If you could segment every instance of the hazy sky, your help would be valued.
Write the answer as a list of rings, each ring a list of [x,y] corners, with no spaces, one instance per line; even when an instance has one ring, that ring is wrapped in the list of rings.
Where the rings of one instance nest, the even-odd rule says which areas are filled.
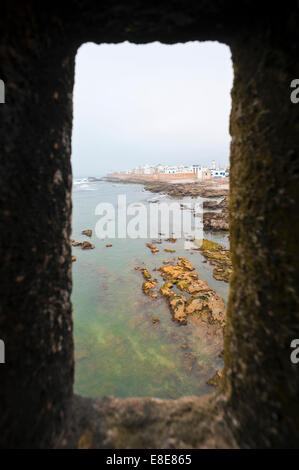
[[[72,160],[74,176],[101,176],[110,171],[135,167],[144,164],[209,164],[213,159],[222,166],[228,163],[230,139],[229,132],[229,116],[231,104],[230,90],[232,86],[233,74],[229,47],[216,42],[190,42],[185,44],[165,45],[156,42],[146,45],[137,45],[126,43],[115,45],[97,45],[90,43],[82,45],[77,54],[74,95],[74,121],[72,145],[73,151]]]

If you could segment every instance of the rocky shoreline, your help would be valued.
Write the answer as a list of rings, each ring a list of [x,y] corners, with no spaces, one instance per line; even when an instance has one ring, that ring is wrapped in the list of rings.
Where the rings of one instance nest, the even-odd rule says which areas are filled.
[[[158,278],[153,278],[146,268],[138,266],[134,269],[140,270],[144,278],[142,286],[143,293],[154,300],[161,296],[166,299],[173,321],[180,325],[184,325],[188,322],[194,322],[206,329],[206,335],[213,338],[218,344],[223,342],[226,319],[226,311],[222,297],[208,285],[206,281],[200,279],[190,261],[181,256],[170,261],[164,260],[163,265],[156,269],[160,274],[164,282],[160,288]],[[155,193],[167,194],[171,198],[180,199],[187,197],[195,198],[200,197],[207,199],[203,202],[203,228],[205,232],[212,232],[229,233],[229,213],[228,202],[229,190],[228,185],[220,184],[215,181],[174,182],[160,181],[154,181],[150,182],[141,178],[132,178],[125,179],[109,178],[108,181],[127,184],[142,184],[146,190]],[[232,269],[230,250],[212,241],[204,239],[199,247],[192,249],[200,252],[205,259],[204,263],[208,263],[214,267],[213,276],[216,280],[228,283]],[[216,370],[215,374],[207,380],[207,384],[214,387],[220,387],[222,380],[222,370]],[[160,241],[154,241],[146,244],[153,254],[160,252],[156,245]],[[160,321],[158,317],[152,316],[152,322],[155,326]],[[173,254],[175,250],[164,249]],[[202,215],[194,213],[195,218]],[[188,209],[182,204],[181,209]]]
[[[203,208],[204,212],[203,219],[204,230],[214,232],[228,232],[229,227],[228,197],[229,193],[228,182],[225,183],[211,180],[203,181],[184,182],[154,181],[149,181],[138,177],[121,179],[112,177],[107,177],[104,181],[126,184],[140,184],[144,185],[145,190],[155,193],[167,194],[170,198],[180,199],[187,197],[195,198],[200,197],[210,199],[217,199],[222,198],[221,201],[208,200],[203,202]]]
[[[171,197],[179,199],[185,197],[191,197],[216,198],[227,197],[229,192],[228,187],[222,187],[224,186],[228,186],[228,183],[224,184],[219,184],[218,181],[209,180],[203,181],[184,182],[174,181],[149,181],[146,179],[136,177],[132,178],[124,178],[106,177],[104,181],[126,184],[143,184],[146,190],[155,193],[164,193]]]
[[[223,281],[228,283],[232,270],[232,264],[231,259],[230,250],[222,246],[215,242],[208,240],[204,239],[201,245],[198,249],[205,258],[207,262],[211,265],[215,266],[213,273],[213,277],[217,280]]]
[[[215,292],[205,281],[200,279],[194,267],[188,259],[184,257],[177,257],[170,261],[168,260],[163,261],[163,265],[153,270],[159,273],[164,283],[160,288],[158,279],[153,277],[145,266],[136,266],[135,269],[141,272],[145,280],[142,285],[142,289],[145,294],[153,299],[157,299],[159,294],[167,300],[173,320],[180,325],[185,325],[189,319],[194,317],[205,325],[217,325],[223,329],[225,325],[225,307],[222,297]],[[204,240],[203,248],[200,248],[201,252],[212,264],[216,265],[213,274],[215,279],[227,282],[231,271],[231,267],[229,255],[229,251],[215,243]]]
[[[136,266],[135,270],[140,271],[144,279],[142,286],[142,292],[153,301],[152,325],[157,325],[160,321],[155,312],[155,306],[158,298],[165,298],[173,321],[179,326],[190,324],[198,325],[205,330],[204,334],[221,347],[223,342],[226,320],[226,311],[223,299],[215,290],[211,288],[205,280],[200,279],[194,267],[187,258],[180,256],[174,256],[171,260],[167,259],[163,261],[161,266],[154,268],[152,275],[145,266]],[[213,277],[219,281],[228,282],[232,269],[230,250],[213,241],[204,239],[198,248],[192,248],[197,251],[205,258],[204,262],[214,266]],[[222,381],[222,370],[217,370],[206,382],[208,386],[219,387]],[[196,358],[193,353],[189,351],[186,356],[188,370],[192,371]],[[154,255],[160,251],[155,242],[145,244]],[[188,344],[182,344],[181,349],[189,349]],[[175,253],[175,250],[163,249],[167,252]],[[173,243],[177,242],[174,238]]]
[[[154,268],[151,273],[144,263],[134,268],[140,271],[143,278],[141,289],[152,305],[153,311],[150,315],[152,325],[156,328],[161,328],[160,321],[155,305],[165,299],[172,319],[179,327],[190,323],[201,330],[203,335],[215,344],[217,348],[222,349],[223,339],[226,320],[226,311],[223,299],[205,280],[200,279],[194,267],[188,259],[182,256],[176,256],[176,238],[164,238],[162,232],[157,239],[145,244],[153,255],[162,250],[169,255],[169,259],[160,260],[161,265]],[[203,218],[204,231],[217,232],[228,232],[228,188],[223,185],[204,182],[181,183],[132,181],[116,180],[112,179],[115,183],[143,184],[147,191],[166,194],[172,198],[181,199],[185,197],[200,197],[208,199],[203,202]],[[232,268],[229,249],[209,240],[204,239],[200,245],[196,248],[196,240],[192,239],[194,245],[191,249],[190,254],[195,254],[197,250],[204,258],[203,263],[209,263],[213,268],[213,276],[216,280],[228,283]],[[193,371],[196,356],[186,343],[180,345],[186,357],[184,367]],[[87,250],[91,250],[96,247],[86,240],[82,241],[71,240],[72,246]],[[218,386],[221,381],[221,371],[217,370],[215,374],[206,383],[212,386]],[[88,238],[92,237],[92,230],[87,229],[80,232]],[[171,248],[160,246],[164,241],[172,244]],[[181,203],[181,210],[188,210],[188,204]],[[77,261],[74,255],[71,260]],[[194,216],[202,216],[194,212]],[[105,247],[112,247],[111,243]]]

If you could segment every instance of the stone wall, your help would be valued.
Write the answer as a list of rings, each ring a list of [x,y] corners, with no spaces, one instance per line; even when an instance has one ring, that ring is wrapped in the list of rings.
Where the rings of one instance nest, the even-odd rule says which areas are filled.
[[[6,345],[6,364],[0,366],[1,382],[0,446],[5,447],[75,447],[87,441],[87,446],[105,447],[105,434],[112,423],[116,438],[109,441],[109,447],[147,446],[147,442],[137,438],[139,409],[148,410],[140,421],[164,446],[215,447],[242,447],[299,446],[298,369],[290,361],[289,341],[298,336],[298,209],[298,153],[299,107],[290,102],[290,82],[297,77],[298,44],[297,40],[298,4],[295,0],[269,8],[254,0],[238,2],[230,0],[165,0],[159,3],[137,0],[128,2],[87,0],[83,2],[30,1],[8,0],[1,7],[0,77],[6,84],[6,104],[0,104],[1,126],[1,182],[0,186],[2,262],[0,266],[1,288],[0,334]],[[103,400],[96,402],[80,400],[72,409],[73,351],[71,295],[71,172],[70,168],[74,63],[77,48],[86,41],[116,43],[126,40],[142,44],[158,40],[169,44],[194,40],[217,40],[231,46],[235,75],[231,121],[231,234],[234,274],[231,284],[225,352],[226,376],[221,396],[194,400],[184,407],[179,400],[172,403],[177,413],[149,413],[147,401],[138,400],[133,410],[131,402],[118,400],[113,408]],[[182,439],[180,428],[187,431],[189,425],[197,435]],[[165,438],[165,421],[172,429],[173,439],[170,443]]]

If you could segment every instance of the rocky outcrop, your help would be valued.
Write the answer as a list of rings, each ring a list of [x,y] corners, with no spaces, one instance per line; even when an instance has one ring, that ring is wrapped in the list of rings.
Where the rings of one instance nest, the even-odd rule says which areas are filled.
[[[72,240],[72,242],[71,242],[73,247],[81,246],[82,244],[82,242],[79,242]]]
[[[82,234],[87,236],[90,237],[92,236],[92,230],[90,229],[86,230],[84,230],[83,229]]]
[[[215,387],[219,387],[221,385],[223,377],[223,371],[221,370],[217,370],[214,375],[210,378],[208,379],[206,383],[211,386]]]
[[[203,209],[206,210],[214,210],[225,209],[227,212],[228,208],[228,198],[226,197],[219,202],[220,201],[209,200],[203,201]]]
[[[149,181],[141,176],[135,176],[130,177],[126,175],[126,176],[115,178],[111,177],[107,177],[106,180],[125,184],[129,183],[134,184],[143,184],[146,190],[155,193],[162,193],[174,198],[179,199],[186,197],[190,197],[217,198],[228,196],[228,182],[219,182],[215,180],[210,180],[202,181],[196,180],[193,182],[180,182],[154,181]],[[152,201],[157,203],[159,201]]]
[[[177,239],[172,237],[168,238],[164,241],[171,243],[176,243]]]
[[[223,327],[225,323],[225,307],[222,298],[212,289],[208,285],[205,281],[199,279],[191,263],[185,258],[179,256],[177,264],[159,267],[162,278],[166,281],[160,289],[161,294],[167,299],[174,320],[180,324],[186,324],[189,316],[196,316],[199,321],[206,324],[216,324]],[[179,293],[178,290],[184,292],[184,294]]]
[[[153,294],[153,290],[156,286],[157,284],[157,280],[151,280],[150,278],[150,280],[143,282],[142,287],[143,292],[147,295],[152,297],[154,295],[154,299],[156,294]]]
[[[158,283],[159,282],[155,279],[153,280],[151,275],[147,269],[140,266],[135,266],[135,270],[140,270],[145,280],[142,285],[142,289],[144,293],[150,297],[155,298],[157,298],[157,294],[153,292]]]
[[[197,181],[193,183],[175,183],[159,182],[145,183],[146,190],[156,193],[160,192],[166,194],[171,197],[175,198],[180,199],[184,197],[192,197],[215,198],[223,197],[228,195],[228,188],[218,187],[216,183],[215,185],[209,180],[203,182]]]
[[[203,225],[204,231],[223,231],[227,232],[229,229],[229,218],[228,213],[218,212],[204,212],[203,217]]]
[[[153,244],[147,243],[146,246],[150,249],[153,254],[158,253],[159,251],[159,249]]]
[[[205,239],[203,239],[199,249],[201,253],[211,265],[216,266],[213,270],[213,277],[218,280],[229,282],[230,277],[232,270],[232,266],[230,250],[222,246],[215,242]]]
[[[80,242],[72,241],[72,245],[73,247],[77,247],[80,246],[82,250],[87,250],[94,249],[95,247],[94,245],[87,241]]]
[[[87,241],[83,241],[81,245],[82,250],[90,250],[95,248],[95,246],[89,242]]]
[[[136,265],[135,270],[137,270],[141,271],[142,274],[145,279],[146,280],[147,280],[151,279],[151,275],[147,269],[143,267],[139,266],[137,266]]]
[[[217,210],[218,208],[218,203],[219,205],[218,201],[210,200],[212,201],[206,200],[208,201],[203,201],[203,209],[205,210],[209,209],[207,210]]]

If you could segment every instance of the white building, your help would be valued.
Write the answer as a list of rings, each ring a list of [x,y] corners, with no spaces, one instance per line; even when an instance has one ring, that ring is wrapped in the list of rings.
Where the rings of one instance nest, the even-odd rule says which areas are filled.
[[[218,168],[220,169],[212,169],[211,172],[211,176],[214,178],[222,177],[226,177],[226,170],[224,169]]]
[[[142,167],[143,173],[143,174],[148,175],[153,174],[154,172],[154,167],[153,167],[149,165],[145,165]]]
[[[166,174],[192,174],[194,173],[193,166],[176,165],[174,166],[165,166],[164,169],[163,173]]]
[[[155,174],[159,174],[164,173],[165,167],[164,165],[158,164],[154,166],[154,172]]]
[[[180,172],[179,168],[176,166],[167,166],[165,167],[164,168],[164,174],[179,174]]]
[[[211,170],[200,165],[196,164],[197,165],[193,165],[193,173],[197,175],[197,179],[202,180],[200,181],[206,180],[211,178]]]
[[[196,175],[198,180],[206,180],[211,178],[229,177],[229,169],[220,168],[216,168],[215,161],[213,161],[210,168],[205,168],[198,164],[189,165],[164,165],[158,164],[154,166],[148,164],[131,169],[120,172],[125,174],[154,175],[163,174],[174,175],[185,174]]]
[[[181,169],[181,173],[191,173],[192,175],[193,171],[193,166],[182,166],[180,167]]]

